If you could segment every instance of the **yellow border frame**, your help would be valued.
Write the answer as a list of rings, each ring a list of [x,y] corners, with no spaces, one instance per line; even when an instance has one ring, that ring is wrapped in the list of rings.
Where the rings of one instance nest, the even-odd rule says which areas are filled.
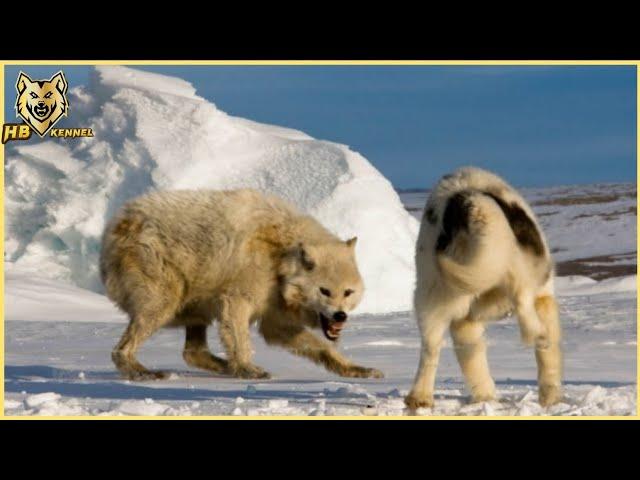
[[[636,92],[637,97],[636,114],[636,167],[640,150],[640,60],[446,60],[442,61],[422,60],[240,60],[171,60],[165,61],[143,60],[47,60],[0,61],[0,125],[4,124],[4,65],[125,65],[129,66],[150,65],[219,66],[399,66],[413,65],[418,66],[525,66],[529,65],[548,66],[635,66],[637,75]],[[227,420],[249,420],[253,419],[268,420],[280,419],[293,420],[299,419],[312,420],[341,420],[345,419],[360,420],[488,420],[496,419],[505,420],[639,420],[638,407],[640,395],[637,391],[635,416],[548,417],[534,416],[519,417],[507,416],[441,416],[433,417],[411,416],[335,416],[319,417],[297,416],[245,416],[241,417],[225,416],[158,417],[154,416],[107,416],[103,417],[85,416],[43,416],[39,417],[5,416],[4,411],[4,262],[0,279],[1,298],[0,303],[0,384],[0,420],[87,420],[121,420],[126,419],[149,420],[200,420],[204,419]],[[0,176],[2,180],[0,204],[0,216],[2,220],[0,231],[4,240],[4,146],[0,144],[0,162],[3,166]],[[636,389],[640,370],[640,360],[636,350]],[[637,297],[637,315],[640,308],[640,302]],[[638,337],[640,335],[640,328],[636,317]],[[4,257],[4,241],[0,249]],[[636,198],[637,207],[640,207],[640,201]],[[637,238],[637,249],[640,249],[640,243]],[[640,177],[638,170],[636,184]],[[636,230],[640,224],[637,219]]]

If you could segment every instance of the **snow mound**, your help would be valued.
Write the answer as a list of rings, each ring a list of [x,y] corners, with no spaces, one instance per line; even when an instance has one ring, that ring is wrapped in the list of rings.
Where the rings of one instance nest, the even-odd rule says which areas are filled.
[[[569,296],[592,295],[605,293],[634,292],[637,290],[637,276],[633,275],[611,278],[599,281],[583,276],[574,275],[565,277],[556,277],[555,284],[558,296]]]
[[[36,319],[53,322],[86,322],[109,323],[126,323],[127,319],[122,313],[114,309],[110,301],[104,296],[50,279],[17,270],[11,264],[5,263],[5,309],[6,319],[18,321],[32,321]]]
[[[36,272],[98,292],[102,292],[97,265],[101,233],[106,221],[126,200],[154,189],[202,188],[225,189],[248,187],[279,195],[313,216],[342,239],[358,235],[357,256],[367,291],[357,313],[383,313],[410,310],[414,278],[413,251],[419,223],[407,213],[392,186],[363,156],[340,144],[317,140],[299,131],[257,123],[227,115],[211,103],[196,95],[193,86],[183,80],[121,67],[97,67],[87,87],[77,87],[70,92],[70,113],[74,125],[93,128],[95,138],[60,141],[49,140],[29,145],[12,144],[7,148],[5,177],[6,209],[5,260],[25,271]]]

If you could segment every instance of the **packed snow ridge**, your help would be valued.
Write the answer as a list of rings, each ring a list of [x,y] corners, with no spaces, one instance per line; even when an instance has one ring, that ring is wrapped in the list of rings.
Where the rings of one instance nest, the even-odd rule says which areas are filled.
[[[151,190],[195,188],[227,189],[248,187],[275,194],[290,201],[317,219],[341,238],[359,237],[357,256],[367,291],[357,313],[384,313],[410,310],[414,278],[413,253],[418,227],[418,221],[407,213],[392,186],[363,156],[343,145],[315,139],[299,131],[257,123],[228,115],[197,95],[193,86],[183,80],[122,67],[97,66],[88,85],[69,91],[70,115],[76,125],[93,128],[95,137],[63,142],[48,140],[28,145],[12,145],[7,149],[6,170],[6,217],[5,260],[24,271],[33,271],[101,293],[97,264],[101,234],[106,221],[126,200]]]
[[[402,416],[408,415],[402,398],[403,392],[393,389],[379,396],[373,395],[364,388],[350,384],[337,388],[326,388],[314,398],[303,403],[280,398],[255,400],[249,397],[256,394],[257,389],[247,388],[249,399],[240,396],[223,404],[215,405],[215,402],[186,401],[176,402],[157,402],[151,398],[104,402],[93,402],[76,398],[66,398],[54,392],[35,394],[21,394],[18,398],[5,400],[5,416],[158,416],[230,415],[235,416]],[[635,414],[635,388],[630,386],[607,389],[600,386],[587,386],[569,388],[561,402],[547,409],[540,406],[534,389],[522,387],[503,392],[500,401],[483,402],[470,404],[459,398],[451,398],[461,394],[459,390],[442,391],[437,407],[410,412],[415,416],[573,416],[626,416]],[[213,407],[213,412],[207,411]]]

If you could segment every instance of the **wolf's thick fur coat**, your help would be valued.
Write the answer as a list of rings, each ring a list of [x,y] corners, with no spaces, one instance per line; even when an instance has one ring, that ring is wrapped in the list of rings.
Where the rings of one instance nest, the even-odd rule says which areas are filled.
[[[485,322],[503,317],[514,310],[518,318],[524,344],[534,345],[538,367],[539,400],[542,405],[550,405],[561,400],[561,369],[560,326],[553,288],[553,264],[547,244],[533,212],[525,200],[501,178],[489,172],[468,166],[442,178],[428,199],[416,247],[416,265],[417,275],[414,304],[422,342],[420,361],[412,390],[405,400],[410,408],[429,407],[433,405],[434,386],[442,339],[446,330],[450,330],[457,357],[474,402],[495,399],[495,386],[488,367],[484,334]]]
[[[181,326],[187,330],[183,358],[191,366],[247,378],[265,378],[269,374],[253,363],[249,329],[252,322],[259,321],[259,329],[268,344],[281,346],[296,354],[306,357],[340,375],[354,377],[382,377],[381,371],[356,365],[341,355],[330,342],[313,334],[309,328],[323,328],[326,338],[336,339],[347,313],[360,302],[364,287],[355,259],[355,238],[345,242],[334,236],[311,217],[303,215],[282,200],[250,190],[220,191],[201,191],[153,192],[127,203],[105,228],[100,262],[101,274],[108,296],[131,317],[128,327],[112,354],[113,361],[122,374],[133,379],[162,378],[165,373],[148,371],[134,356],[142,343],[160,327]],[[218,321],[220,337],[228,359],[215,357],[207,347],[206,329],[214,319]]]

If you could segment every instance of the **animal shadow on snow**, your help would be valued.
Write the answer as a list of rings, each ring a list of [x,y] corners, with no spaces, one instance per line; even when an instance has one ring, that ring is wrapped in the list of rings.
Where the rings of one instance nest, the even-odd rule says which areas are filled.
[[[240,388],[227,390],[197,389],[182,386],[170,387],[172,380],[156,381],[148,384],[138,383],[125,383],[116,371],[94,371],[65,369],[41,365],[5,365],[5,392],[34,394],[52,392],[68,397],[121,400],[153,398],[158,401],[166,400],[201,401],[242,397],[248,400],[264,400],[285,398],[292,401],[316,400],[321,392],[326,399],[340,399],[347,400],[354,397],[361,398],[362,394],[353,394],[327,389],[302,390],[276,389],[248,391],[247,385],[307,384],[311,385],[326,384],[327,380],[271,380],[260,382],[225,378],[229,381],[237,381]],[[189,378],[215,378],[210,375],[191,372],[174,372],[179,374],[179,380],[185,381]],[[80,373],[85,373],[82,379]],[[349,385],[345,381],[342,385]]]
[[[291,401],[303,401],[317,399],[322,392],[323,398],[337,402],[365,398],[362,394],[355,392],[345,392],[339,387],[349,385],[349,382],[338,382],[334,388],[318,388],[306,391],[302,390],[278,389],[247,391],[247,385],[307,384],[312,385],[332,383],[336,382],[324,380],[271,380],[257,383],[245,380],[226,379],[238,382],[238,389],[223,390],[195,389],[183,386],[170,387],[171,380],[154,382],[150,384],[134,383],[124,383],[118,373],[113,371],[92,371],[57,368],[43,365],[28,365],[22,366],[6,365],[5,370],[5,392],[34,394],[52,392],[68,397],[121,400],[153,398],[155,400],[201,401],[231,399],[242,397],[248,400],[264,400],[285,398]],[[634,383],[609,381],[565,381],[563,385],[599,385],[606,388],[628,386]],[[496,381],[496,385],[515,386],[537,386],[536,380],[510,379]],[[191,378],[213,378],[205,373],[201,374],[192,372],[177,372],[181,381]],[[459,398],[459,396],[450,396],[445,393],[437,396],[441,398]],[[83,371],[84,378],[79,377]]]

